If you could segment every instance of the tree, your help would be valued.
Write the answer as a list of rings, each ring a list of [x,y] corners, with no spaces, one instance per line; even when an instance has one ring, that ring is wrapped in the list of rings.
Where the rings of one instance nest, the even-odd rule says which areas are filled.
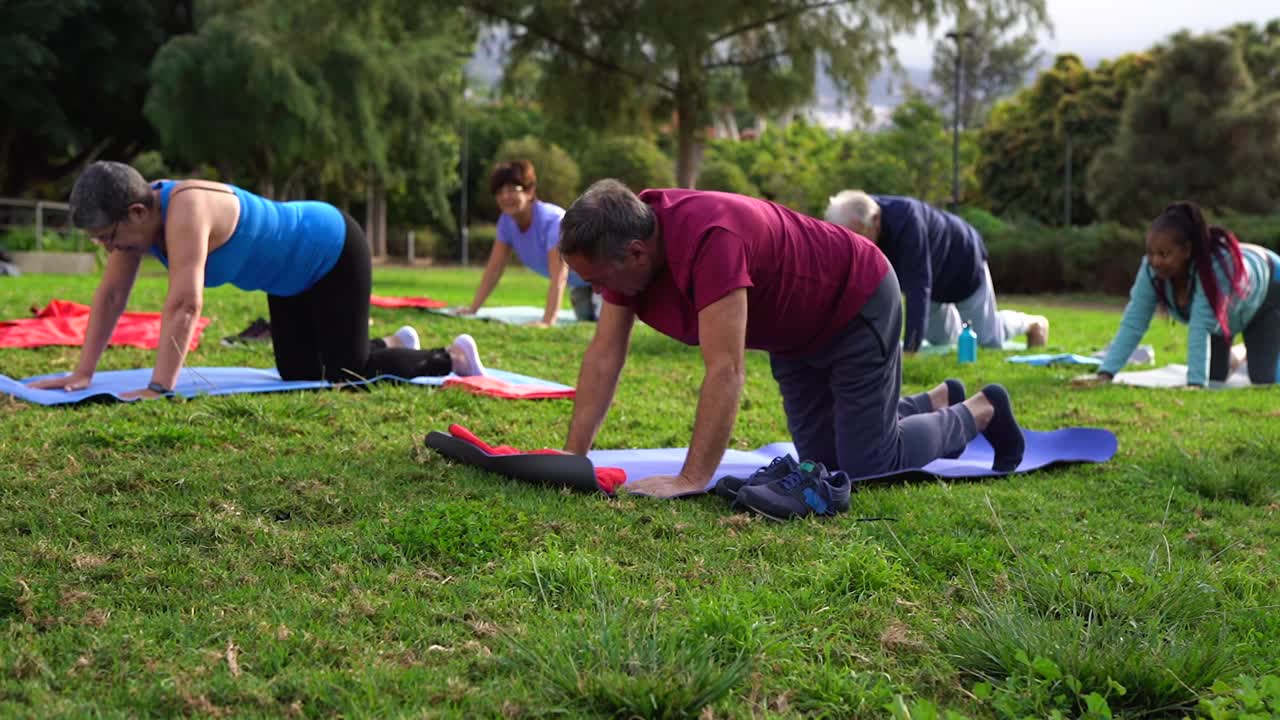
[[[1280,91],[1280,17],[1260,26],[1249,23],[1241,23],[1230,28],[1225,32],[1240,44],[1244,61],[1259,92],[1267,92]]]
[[[972,35],[958,39],[944,38],[935,45],[931,75],[939,106],[945,109],[947,118],[953,117],[957,51],[962,54],[960,122],[961,128],[975,128],[982,124],[995,101],[1012,93],[1024,85],[1029,74],[1040,62],[1043,55],[1036,50],[1037,38],[1036,31],[1047,24],[1046,16],[1025,15],[989,6],[980,14],[964,10],[956,18],[956,28]]]
[[[155,81],[146,112],[160,132],[168,156],[220,165],[225,176],[255,182],[264,193],[287,198],[319,188],[347,197],[365,195],[367,230],[375,250],[382,246],[387,218],[415,224],[430,221],[453,227],[448,195],[457,187],[458,129],[456,114],[461,86],[461,65],[474,38],[474,30],[460,13],[441,4],[386,0],[353,5],[337,0],[281,0],[267,4],[228,0],[210,3],[210,15],[200,20],[198,33],[173,40],[158,54],[151,70]],[[218,112],[209,112],[209,98],[219,99]]]
[[[1089,197],[1106,219],[1133,220],[1150,218],[1171,200],[1190,199],[1217,211],[1269,212],[1276,209],[1280,195],[1280,93],[1259,94],[1249,74],[1240,43],[1222,35],[1192,36],[1182,32],[1171,39],[1143,86],[1128,98],[1114,143],[1096,156],[1089,167]]]
[[[465,4],[493,21],[506,24],[514,30],[508,68],[530,61],[543,65],[537,94],[552,112],[581,119],[593,126],[632,131],[647,129],[655,119],[673,118],[677,138],[676,177],[681,187],[693,186],[705,127],[711,120],[710,82],[720,72],[740,78],[753,112],[766,113],[796,108],[813,98],[817,65],[821,61],[843,92],[864,96],[869,79],[892,54],[893,35],[966,5],[958,0],[885,0],[872,4],[840,0],[653,0],[643,3],[632,0],[468,0]],[[1043,18],[1044,0],[979,0],[977,7],[994,6]]]
[[[1071,144],[1071,223],[1088,224],[1098,217],[1085,192],[1084,174],[1092,158],[1113,139],[1126,98],[1145,78],[1155,63],[1153,54],[1128,54],[1113,61],[1104,61],[1090,71],[1076,55],[1058,55],[1052,67],[1040,73],[1031,86],[996,104],[987,122],[977,135],[978,156],[975,170],[983,202],[998,215],[1011,213],[1031,216],[1044,223],[1059,224],[1063,221],[1067,137]]]
[[[153,130],[145,121],[140,108],[148,86],[147,68],[158,48],[173,36],[191,31],[192,23],[192,0],[66,0],[42,2],[8,0],[0,3],[0,195],[15,195],[40,186],[51,195],[50,184],[62,181],[89,161],[100,159],[127,160],[154,142]]]

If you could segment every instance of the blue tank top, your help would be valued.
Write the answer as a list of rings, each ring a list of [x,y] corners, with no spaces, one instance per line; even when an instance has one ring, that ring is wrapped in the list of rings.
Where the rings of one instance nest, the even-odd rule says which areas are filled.
[[[276,296],[297,295],[312,287],[334,267],[343,249],[346,233],[345,218],[337,208],[327,203],[312,201],[275,202],[231,185],[227,185],[240,202],[240,212],[236,227],[226,243],[207,255],[205,270],[205,286],[214,287],[229,283],[243,290],[260,290]],[[157,181],[152,186],[159,190],[162,222],[167,215],[170,194],[177,181]],[[169,260],[153,247],[152,252],[167,268]]]

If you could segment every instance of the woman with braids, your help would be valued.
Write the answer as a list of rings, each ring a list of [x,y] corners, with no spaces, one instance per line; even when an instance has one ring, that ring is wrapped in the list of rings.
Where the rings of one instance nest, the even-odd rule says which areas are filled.
[[[150,398],[165,395],[174,389],[202,308],[204,288],[228,283],[243,290],[267,292],[276,367],[283,380],[351,381],[383,374],[405,377],[477,374],[483,372],[472,338],[463,334],[448,348],[418,351],[416,333],[371,341],[368,334],[371,263],[366,237],[351,217],[326,202],[276,202],[227,184],[197,180],[147,182],[131,165],[102,161],[89,165],[76,180],[70,199],[71,221],[109,251],[104,274],[94,296],[88,329],[77,367],[71,375],[37,381],[32,387],[73,391],[88,387],[114,328],[127,302],[144,254],[154,255],[168,269],[168,284],[155,367],[147,388],[126,393],[126,397]]]
[[[1253,384],[1274,384],[1280,347],[1280,257],[1264,247],[1239,243],[1231,231],[1207,224],[1199,208],[1191,202],[1175,202],[1153,221],[1147,235],[1147,256],[1143,259],[1118,331],[1097,377],[1110,381],[1145,334],[1157,305],[1164,307],[1174,319],[1189,326],[1187,346],[1188,386],[1204,386],[1207,380],[1222,381],[1229,376],[1232,336],[1242,334],[1247,353],[1250,379]]]

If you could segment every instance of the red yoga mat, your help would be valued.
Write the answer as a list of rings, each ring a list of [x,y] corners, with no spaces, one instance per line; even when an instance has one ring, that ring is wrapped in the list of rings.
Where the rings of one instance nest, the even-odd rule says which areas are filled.
[[[0,347],[17,348],[30,348],[50,346],[80,346],[84,344],[90,312],[89,306],[68,301],[55,299],[31,318],[0,322]],[[158,347],[161,327],[161,313],[125,312],[121,317],[109,341],[110,345],[154,349]],[[203,317],[198,320],[188,351],[193,351],[198,347],[201,334],[211,320]]]
[[[472,444],[489,455],[519,455],[524,454],[547,455],[561,455],[566,453],[551,449],[543,449],[526,451],[504,445],[496,446],[490,446],[466,428],[458,424],[454,424],[449,427],[449,433],[454,437]],[[626,474],[623,469],[612,467],[595,467],[594,471],[597,483],[601,491],[611,495],[626,482]]]
[[[369,303],[373,306],[388,308],[412,308],[435,309],[447,307],[448,303],[425,297],[395,297],[371,295]]]
[[[507,399],[573,399],[576,391],[572,388],[563,389],[531,384],[517,384],[496,377],[484,376],[453,377],[445,381],[444,386],[459,386],[474,394]]]

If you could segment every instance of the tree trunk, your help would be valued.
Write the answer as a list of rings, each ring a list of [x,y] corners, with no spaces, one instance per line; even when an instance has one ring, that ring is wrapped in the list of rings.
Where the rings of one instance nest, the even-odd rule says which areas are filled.
[[[693,188],[695,183],[702,155],[703,148],[700,138],[701,132],[698,126],[698,112],[697,89],[681,81],[677,86],[675,95],[677,119],[677,147],[676,176],[677,186],[684,188]],[[685,73],[682,68],[682,78]]]

